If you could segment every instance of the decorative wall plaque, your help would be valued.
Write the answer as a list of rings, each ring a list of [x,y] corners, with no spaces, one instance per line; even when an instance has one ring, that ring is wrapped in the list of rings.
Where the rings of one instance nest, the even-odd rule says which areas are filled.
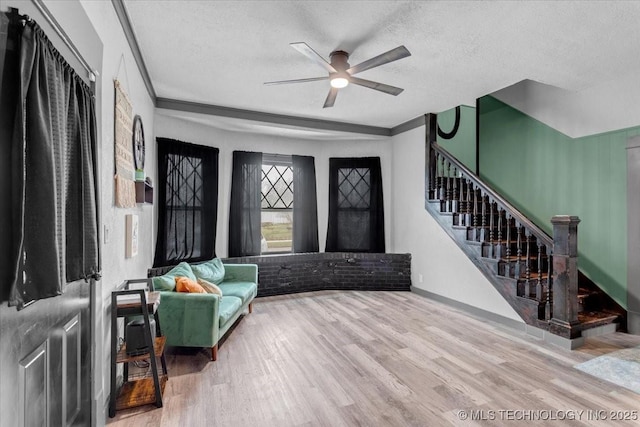
[[[124,208],[136,206],[135,187],[135,173],[134,160],[132,150],[132,107],[127,95],[121,86],[118,80],[114,80],[115,98],[114,125],[115,178],[115,206]]]

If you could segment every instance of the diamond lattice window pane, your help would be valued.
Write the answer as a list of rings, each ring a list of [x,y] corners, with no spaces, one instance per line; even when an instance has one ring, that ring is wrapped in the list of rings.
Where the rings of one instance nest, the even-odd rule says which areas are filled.
[[[293,172],[291,166],[279,165],[270,165],[266,164],[262,166],[262,183],[261,187],[262,195],[262,200],[261,207],[264,209],[291,209],[293,204]]]
[[[340,168],[338,171],[338,204],[339,208],[347,209],[351,208],[362,209],[368,209],[370,206],[370,172],[369,168]]]
[[[173,154],[169,154],[168,159],[167,176],[171,178],[166,182],[166,203],[169,206],[198,207],[202,206],[203,194],[202,165],[202,159],[180,155]]]

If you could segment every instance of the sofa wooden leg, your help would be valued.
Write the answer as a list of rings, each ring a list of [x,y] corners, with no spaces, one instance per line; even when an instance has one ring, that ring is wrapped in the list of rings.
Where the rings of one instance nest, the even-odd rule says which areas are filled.
[[[251,303],[248,305],[248,309],[249,313],[252,313],[253,309],[253,303]]]
[[[218,348],[218,344],[214,345],[216,346],[211,347],[211,359],[212,361],[216,361],[217,359]]]

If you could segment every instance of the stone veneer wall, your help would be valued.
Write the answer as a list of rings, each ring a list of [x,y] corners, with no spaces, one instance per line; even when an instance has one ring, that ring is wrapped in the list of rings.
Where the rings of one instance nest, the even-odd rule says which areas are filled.
[[[410,291],[411,281],[411,254],[349,253],[305,253],[246,257],[222,259],[224,263],[233,264],[249,263],[258,265],[259,278],[258,297],[322,290],[381,290]]]

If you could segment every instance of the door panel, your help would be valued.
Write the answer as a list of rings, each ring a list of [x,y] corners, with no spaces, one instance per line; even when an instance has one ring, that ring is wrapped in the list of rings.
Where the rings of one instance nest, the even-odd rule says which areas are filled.
[[[49,413],[47,409],[48,403],[49,376],[48,355],[48,340],[46,340],[28,355],[19,362],[19,392],[18,397],[19,401],[18,405],[19,415],[18,425],[22,425],[29,427],[49,426]]]
[[[89,283],[79,281],[68,285],[62,295],[37,301],[21,311],[2,303],[0,312],[0,426],[85,426],[91,423],[90,372],[91,366],[90,341]]]
[[[80,411],[80,395],[82,374],[81,363],[81,321],[79,315],[75,315],[63,328],[64,333],[63,337],[62,354],[63,363],[62,368],[63,389],[62,390],[62,425],[67,426],[71,425]]]

